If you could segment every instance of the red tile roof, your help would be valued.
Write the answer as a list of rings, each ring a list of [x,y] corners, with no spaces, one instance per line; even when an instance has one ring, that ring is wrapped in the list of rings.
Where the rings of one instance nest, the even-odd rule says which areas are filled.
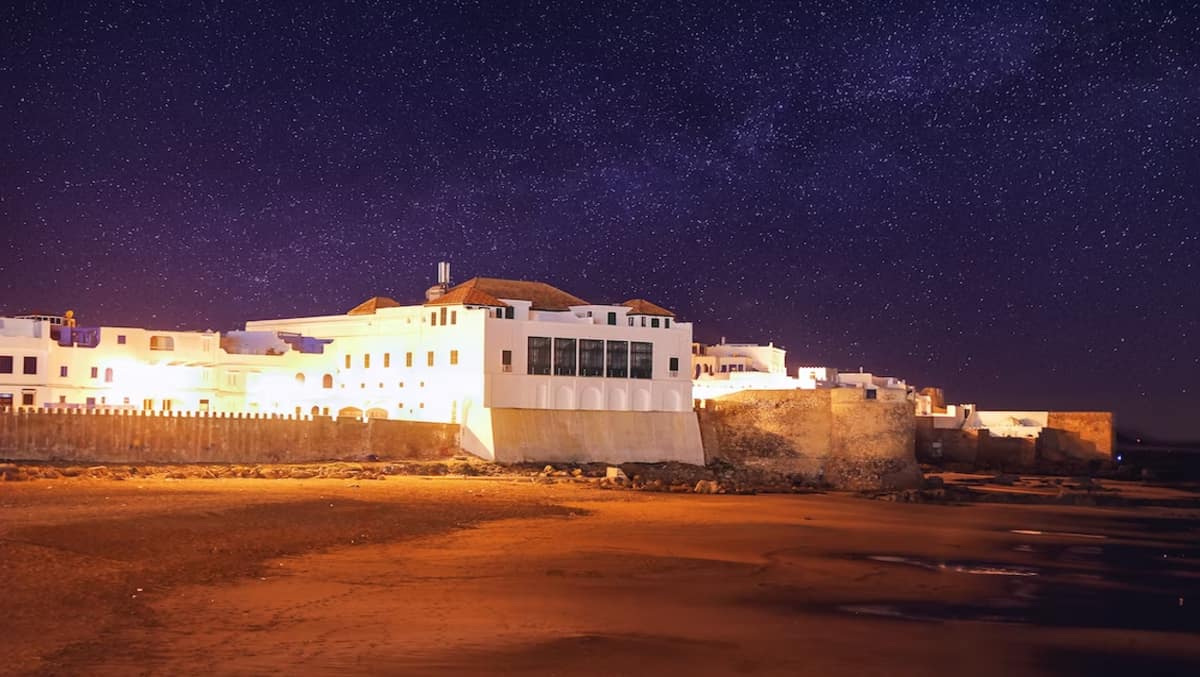
[[[586,301],[564,291],[543,282],[476,277],[455,286],[447,292],[446,297],[463,289],[474,290],[484,293],[497,300],[504,299],[531,301],[533,310],[560,311],[568,310],[572,306],[589,305]]]
[[[629,314],[634,315],[645,315],[656,316],[675,317],[674,313],[664,308],[644,299],[630,299],[620,305],[630,308]]]
[[[440,297],[431,301],[427,301],[424,305],[429,306],[458,305],[465,305],[495,307],[507,307],[508,305],[491,294],[477,287],[471,287],[460,285],[449,290]]]
[[[388,297],[377,296],[366,300],[348,311],[347,315],[362,315],[375,314],[379,308],[401,307],[398,302]]]

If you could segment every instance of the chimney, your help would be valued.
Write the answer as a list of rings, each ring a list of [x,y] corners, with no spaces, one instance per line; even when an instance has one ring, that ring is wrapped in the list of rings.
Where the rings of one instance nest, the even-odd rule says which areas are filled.
[[[426,298],[427,302],[433,301],[443,296],[450,286],[450,263],[443,261],[438,263],[438,282],[426,290]]]

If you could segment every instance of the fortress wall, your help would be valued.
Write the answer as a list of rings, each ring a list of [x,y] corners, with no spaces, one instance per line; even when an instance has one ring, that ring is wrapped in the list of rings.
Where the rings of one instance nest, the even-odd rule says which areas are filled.
[[[281,463],[360,459],[372,453],[382,459],[428,459],[450,456],[458,450],[459,425],[374,419],[367,421],[322,417],[299,419],[284,417],[179,414],[170,416],[158,413],[21,410],[0,413],[0,457],[13,460],[50,461],[162,463],[220,462],[241,463]]]
[[[868,490],[920,486],[921,476],[915,458],[915,421],[912,402],[901,396],[867,400],[864,389],[832,389],[769,391],[745,391],[709,401],[698,411],[707,461],[718,460],[827,482],[839,488]]]
[[[603,462],[615,464],[630,462],[660,462],[673,461],[699,465],[704,463],[704,454],[695,412],[557,410],[494,408],[490,410],[494,461],[501,463],[538,462]]]
[[[1050,411],[1048,421],[1039,441],[1039,459],[1046,464],[1099,461],[1104,462],[1111,461],[1114,449],[1113,416],[1111,412],[1060,412]]]

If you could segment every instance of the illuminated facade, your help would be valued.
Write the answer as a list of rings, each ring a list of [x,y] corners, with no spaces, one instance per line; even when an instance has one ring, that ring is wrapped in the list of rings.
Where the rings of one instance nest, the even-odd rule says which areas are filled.
[[[691,412],[691,374],[680,363],[690,352],[692,327],[661,307],[640,299],[617,304],[592,304],[544,283],[478,277],[453,287],[443,280],[428,291],[425,303],[407,306],[378,296],[341,315],[250,321],[243,333],[183,332],[111,327],[71,327],[56,318],[0,318],[0,406],[94,408],[387,418],[464,424],[463,448],[491,458],[491,409]]]

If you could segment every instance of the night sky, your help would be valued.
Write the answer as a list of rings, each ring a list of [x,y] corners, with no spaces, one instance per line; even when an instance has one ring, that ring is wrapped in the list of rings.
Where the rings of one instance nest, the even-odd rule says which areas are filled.
[[[245,3],[5,2],[0,20],[0,313],[77,311],[84,323],[227,330],[249,319],[339,313],[377,293],[417,303],[445,258],[458,281],[477,275],[545,280],[595,303],[647,297],[694,323],[697,339],[778,343],[788,349],[789,363],[865,369],[947,389],[948,398],[991,408],[1115,409],[1119,427],[1171,438],[1200,438],[1200,3],[890,2],[766,3],[482,2]]]

